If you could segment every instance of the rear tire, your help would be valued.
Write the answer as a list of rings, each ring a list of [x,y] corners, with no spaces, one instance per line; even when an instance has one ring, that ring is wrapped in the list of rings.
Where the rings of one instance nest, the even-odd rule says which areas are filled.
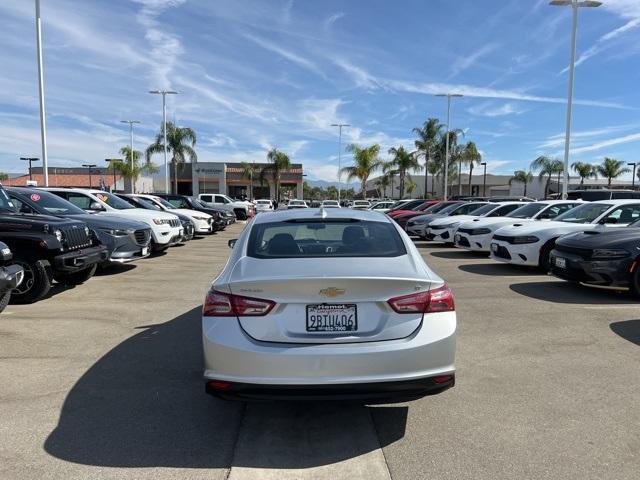
[[[58,273],[53,273],[53,278],[59,283],[63,285],[70,286],[74,286],[82,284],[93,276],[97,269],[97,263],[89,267],[76,272],[66,274]]]
[[[18,258],[14,258],[13,263],[22,266],[24,270],[24,278],[20,285],[12,291],[11,298],[11,303],[24,304],[33,303],[43,298],[50,291],[52,279],[49,268],[40,261],[35,261],[25,260]]]
[[[549,241],[541,248],[539,258],[539,269],[544,273],[548,273],[551,267],[550,264],[550,254],[553,249],[555,245],[555,239]]]
[[[4,294],[0,294],[0,313],[5,309],[9,302],[11,294],[10,290],[9,292],[5,292]]]
[[[637,265],[635,270],[631,277],[629,282],[630,284],[630,291],[635,298],[640,298],[640,265]],[[639,259],[635,261],[640,261]]]
[[[246,220],[247,218],[247,214],[245,210],[241,209],[234,209],[234,212],[238,220]]]

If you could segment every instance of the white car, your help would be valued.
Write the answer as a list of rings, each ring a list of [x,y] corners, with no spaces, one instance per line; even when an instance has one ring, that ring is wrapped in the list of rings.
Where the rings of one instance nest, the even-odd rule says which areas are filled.
[[[428,228],[431,222],[437,219],[448,217],[455,217],[470,214],[476,210],[488,204],[488,202],[469,202],[455,201],[453,202],[442,202],[437,206],[440,207],[444,204],[449,203],[448,205],[434,213],[425,213],[409,220],[404,228],[409,235],[418,235],[421,239],[430,240],[433,239],[428,232]]]
[[[370,208],[371,205],[369,201],[363,200],[355,200],[351,206],[351,208],[356,209],[361,209],[365,210]]]
[[[306,202],[303,200],[291,199],[287,204],[286,208],[289,209],[304,209],[309,208]]]
[[[209,214],[195,210],[181,208],[177,208],[166,200],[158,196],[147,194],[137,194],[133,196],[148,200],[152,202],[164,211],[170,213],[174,212],[189,217],[194,226],[195,233],[205,234],[213,232],[214,226],[214,218]]]
[[[227,264],[215,280],[204,301],[202,325],[206,391],[222,398],[245,400],[290,398],[298,400],[316,400],[322,398],[382,401],[415,398],[454,386],[456,318],[453,295],[443,280],[430,270],[411,240],[392,220],[372,211],[306,209],[261,214],[248,224],[235,243]]]
[[[198,199],[206,203],[225,205],[232,208],[238,220],[245,220],[249,217],[255,214],[255,207],[252,202],[246,201],[234,200],[223,194],[214,194],[207,193],[203,194],[199,194]]]
[[[260,199],[255,201],[255,203],[256,213],[273,211],[274,210],[274,206],[272,201],[268,199]]]
[[[429,222],[426,234],[427,237],[436,242],[442,242],[448,244],[453,244],[455,234],[460,224],[475,218],[484,217],[502,217],[523,205],[523,202],[496,202],[484,205],[474,210],[470,214],[457,215],[435,219]]]
[[[454,236],[455,246],[465,250],[490,253],[491,240],[495,231],[502,227],[530,221],[546,221],[554,219],[559,215],[582,203],[578,200],[547,200],[538,202],[529,202],[503,217],[473,218],[475,219],[460,224]]]
[[[498,261],[520,265],[538,266],[546,272],[549,268],[549,257],[557,238],[566,234],[591,230],[598,228],[626,226],[640,218],[640,200],[612,200],[584,203],[572,209],[557,217],[554,221],[542,222],[524,222],[500,228],[495,233],[491,242],[491,258]]]
[[[320,206],[322,208],[341,208],[341,207],[338,201],[334,200],[323,200]]]
[[[47,190],[67,200],[87,212],[118,217],[123,217],[141,221],[147,223],[151,228],[152,239],[151,246],[154,251],[162,250],[179,243],[183,235],[183,227],[178,217],[169,213],[136,208],[127,202],[108,192],[94,189],[68,188],[44,188]]]
[[[384,213],[388,212],[392,206],[397,202],[394,201],[378,201],[380,202],[373,203],[369,208],[369,210],[372,210]]]

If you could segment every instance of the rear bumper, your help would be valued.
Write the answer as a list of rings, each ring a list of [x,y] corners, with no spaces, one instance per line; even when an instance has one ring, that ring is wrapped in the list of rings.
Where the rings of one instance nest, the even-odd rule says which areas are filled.
[[[403,402],[443,392],[455,385],[455,375],[448,375],[404,381],[372,383],[325,385],[271,385],[236,383],[210,381],[205,384],[206,393],[225,400],[250,401],[312,401],[325,400],[348,401],[365,401],[369,403],[382,403]]]
[[[0,295],[15,288],[20,284],[23,278],[24,274],[23,267],[16,265],[12,265],[5,267],[0,267]]]
[[[90,267],[95,264],[105,262],[109,257],[109,253],[106,247],[100,246],[70,252],[56,256],[53,260],[53,268],[58,271],[70,273],[78,271]]]

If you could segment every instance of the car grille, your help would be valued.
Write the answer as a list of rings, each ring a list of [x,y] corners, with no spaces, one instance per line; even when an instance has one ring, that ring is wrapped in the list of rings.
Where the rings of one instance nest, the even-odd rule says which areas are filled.
[[[179,219],[172,219],[169,221],[169,225],[172,227],[180,227],[181,225],[181,223]]]
[[[80,227],[75,227],[65,228],[61,229],[64,235],[65,243],[67,248],[71,250],[80,248],[89,247],[92,245],[92,240],[91,235],[87,235],[84,225]]]
[[[556,251],[561,252],[577,255],[584,259],[590,259],[592,254],[592,250],[590,249],[580,248],[568,246],[560,244],[556,244],[554,248]]]
[[[498,257],[510,260],[512,258],[509,252],[506,248],[502,246],[498,246],[498,250],[492,250],[494,255]]]
[[[149,229],[139,229],[141,230],[136,230],[134,233],[134,237],[137,245],[141,246],[143,247],[148,245],[150,241],[151,236],[150,231]]]

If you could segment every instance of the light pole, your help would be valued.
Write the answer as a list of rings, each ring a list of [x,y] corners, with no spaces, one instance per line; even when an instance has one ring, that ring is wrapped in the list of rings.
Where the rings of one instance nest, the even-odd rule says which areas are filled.
[[[116,174],[115,163],[118,162],[122,162],[122,159],[114,158],[108,158],[110,159],[105,159],[105,162],[109,163],[111,167],[113,175],[113,181],[112,190],[111,188],[112,194],[115,190],[116,182]]]
[[[29,179],[31,182],[32,178],[32,162],[39,161],[40,159],[36,157],[20,157],[20,160],[27,161],[29,162],[28,173],[29,171]]]
[[[450,124],[451,97],[461,97],[464,95],[460,94],[445,93],[443,94],[437,94],[434,96],[441,97],[447,97],[447,120],[446,143],[445,163],[443,200],[446,201],[448,194],[448,173],[450,152],[449,151]]]
[[[43,164],[44,186],[49,186],[47,145],[46,134],[45,101],[44,94],[44,75],[43,66],[42,43],[42,24],[40,10],[40,0],[35,0],[36,33],[37,41],[37,54],[38,72],[40,117],[41,137],[41,145]]]
[[[564,168],[562,192],[562,199],[566,199],[568,190],[570,141],[572,121],[572,108],[575,62],[578,13],[578,8],[593,8],[601,6],[603,2],[591,0],[552,0],[549,5],[556,6],[572,6],[572,29],[569,72],[568,93],[565,138],[564,161]]]
[[[486,197],[486,169],[487,163],[485,162],[481,162],[480,165],[484,167],[483,178],[483,197]]]
[[[121,120],[121,123],[125,123],[129,124],[130,134],[130,153],[131,179],[130,177],[131,185],[131,194],[135,193],[134,180],[134,162],[133,139],[133,125],[142,123],[136,120]]]
[[[331,124],[331,126],[339,128],[339,138],[338,159],[339,163],[338,168],[338,203],[340,203],[341,191],[341,146],[342,128],[352,126],[349,124],[338,123],[340,124]],[[367,192],[362,192],[364,196]]]
[[[95,164],[83,164],[82,166],[89,169],[89,188],[92,188],[92,170],[90,170],[98,165]]]
[[[635,185],[636,169],[637,162],[630,162],[626,164],[633,167],[632,185],[632,189],[635,189]]]
[[[163,134],[164,156],[165,182],[165,193],[169,195],[169,174],[167,156],[166,124],[166,95],[176,95],[179,93],[177,91],[167,90],[154,90],[148,92],[151,94],[155,94],[162,95],[163,124]],[[174,174],[177,175],[177,170]]]

